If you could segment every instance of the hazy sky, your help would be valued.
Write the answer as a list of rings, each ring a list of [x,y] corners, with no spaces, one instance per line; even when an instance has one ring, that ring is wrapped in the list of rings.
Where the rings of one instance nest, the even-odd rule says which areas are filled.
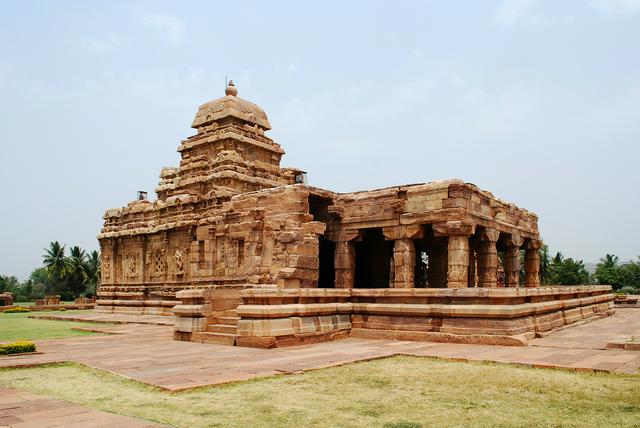
[[[235,80],[240,96],[263,106],[273,127],[269,134],[287,151],[282,164],[307,170],[310,184],[342,192],[457,177],[538,214],[541,234],[551,249],[592,263],[609,251],[627,259],[640,255],[640,0],[548,1],[523,0],[469,1],[375,2],[159,2],[1,1],[0,8],[0,143],[2,194],[0,209],[0,273],[24,278],[41,263],[42,250],[52,240],[96,250],[104,209],[125,205],[140,189],[153,193],[161,167],[178,165],[177,144],[194,132],[189,127],[199,104],[223,95],[225,75]]]

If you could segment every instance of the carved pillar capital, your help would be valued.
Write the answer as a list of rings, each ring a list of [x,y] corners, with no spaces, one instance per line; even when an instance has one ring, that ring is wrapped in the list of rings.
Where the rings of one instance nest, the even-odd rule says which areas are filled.
[[[506,240],[505,241],[507,246],[510,247],[521,247],[523,243],[523,239],[520,235],[514,234],[510,234],[506,236]]]
[[[538,250],[542,247],[543,243],[542,240],[536,239],[528,239],[524,244],[524,249],[529,250]]]
[[[417,224],[412,225],[407,225],[384,227],[382,228],[383,234],[386,240],[411,239],[418,239],[424,237],[424,226]]]
[[[352,229],[342,229],[332,233],[332,239],[336,242],[346,242],[354,240],[360,236],[360,231]]]
[[[327,208],[329,214],[335,218],[337,219],[341,219],[344,215],[344,207],[335,205],[329,205]]]
[[[469,236],[475,233],[475,225],[473,222],[466,220],[458,220],[456,221],[450,221],[443,223],[436,223],[432,225],[435,237],[452,236]]]
[[[495,243],[498,240],[500,233],[498,230],[490,228],[484,228],[480,229],[479,234],[479,240],[482,242],[491,242]]]

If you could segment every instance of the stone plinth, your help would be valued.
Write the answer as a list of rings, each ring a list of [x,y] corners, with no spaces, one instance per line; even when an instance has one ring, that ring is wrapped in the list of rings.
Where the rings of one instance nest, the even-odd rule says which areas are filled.
[[[613,311],[613,297],[610,286],[581,286],[577,287],[425,289],[308,289],[284,290],[280,289],[246,290],[242,292],[242,304],[235,310],[239,317],[236,344],[240,346],[277,347],[331,340],[348,336],[356,337],[445,342],[514,345],[524,345],[536,335],[582,320],[611,315]]]

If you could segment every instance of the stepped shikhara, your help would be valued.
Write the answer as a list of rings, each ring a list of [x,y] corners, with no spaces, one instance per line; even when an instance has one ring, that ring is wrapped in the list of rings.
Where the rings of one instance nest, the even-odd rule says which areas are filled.
[[[265,134],[271,127],[263,109],[237,96],[237,90],[231,81],[224,97],[201,105],[191,126],[198,132],[180,143],[181,162],[178,168],[162,168],[155,202],[142,197],[121,208],[107,210],[99,239],[102,252],[102,278],[97,306],[102,311],[175,315],[177,339],[266,347],[279,346],[351,336],[519,344],[539,333],[590,317],[608,315],[614,310],[609,286],[569,287],[539,287],[539,237],[536,215],[501,200],[471,184],[453,180],[391,187],[377,190],[340,194],[306,185],[306,174],[300,169],[279,167],[284,150]]]

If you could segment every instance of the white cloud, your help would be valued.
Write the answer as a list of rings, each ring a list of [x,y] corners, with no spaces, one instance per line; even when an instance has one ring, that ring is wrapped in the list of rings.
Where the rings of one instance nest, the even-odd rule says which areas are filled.
[[[466,93],[463,97],[470,109],[473,118],[470,122],[470,128],[476,137],[503,138],[513,138],[514,134],[521,134],[535,125],[531,122],[540,114],[538,110],[542,103],[540,91],[537,87],[523,84],[516,84],[502,88],[498,93],[490,93],[480,90],[472,90]]]
[[[424,57],[425,55],[425,51],[421,49],[415,49],[410,53],[409,58],[410,59],[420,59]]]
[[[465,86],[466,83],[464,79],[461,77],[457,75],[452,75],[454,76],[450,76],[449,81],[453,86],[458,87],[460,88]]]
[[[535,16],[532,16],[536,6],[537,0],[505,0],[500,6],[495,14],[494,19],[499,23],[507,25],[515,25],[520,22],[535,19]]]
[[[294,74],[297,70],[297,65],[294,61],[290,61],[287,66],[286,69],[286,73],[292,75],[290,74]]]
[[[625,16],[634,14],[640,12],[640,0],[591,0],[590,5],[594,10],[607,15],[612,15]]]
[[[168,42],[174,45],[178,45],[182,42],[184,34],[184,28],[185,26],[183,21],[176,17],[166,15],[154,14],[148,14],[142,18],[144,26],[152,29],[164,38],[168,39]]]
[[[93,54],[101,54],[109,52],[114,50],[120,43],[120,38],[116,36],[112,36],[107,40],[100,40],[94,39],[83,41],[81,43],[81,47],[86,51]]]
[[[494,15],[494,20],[500,24],[508,26],[515,26],[519,24],[523,24],[536,26],[566,23],[573,23],[577,19],[572,15],[561,17],[552,17],[546,16],[538,11],[538,0],[504,0]]]

